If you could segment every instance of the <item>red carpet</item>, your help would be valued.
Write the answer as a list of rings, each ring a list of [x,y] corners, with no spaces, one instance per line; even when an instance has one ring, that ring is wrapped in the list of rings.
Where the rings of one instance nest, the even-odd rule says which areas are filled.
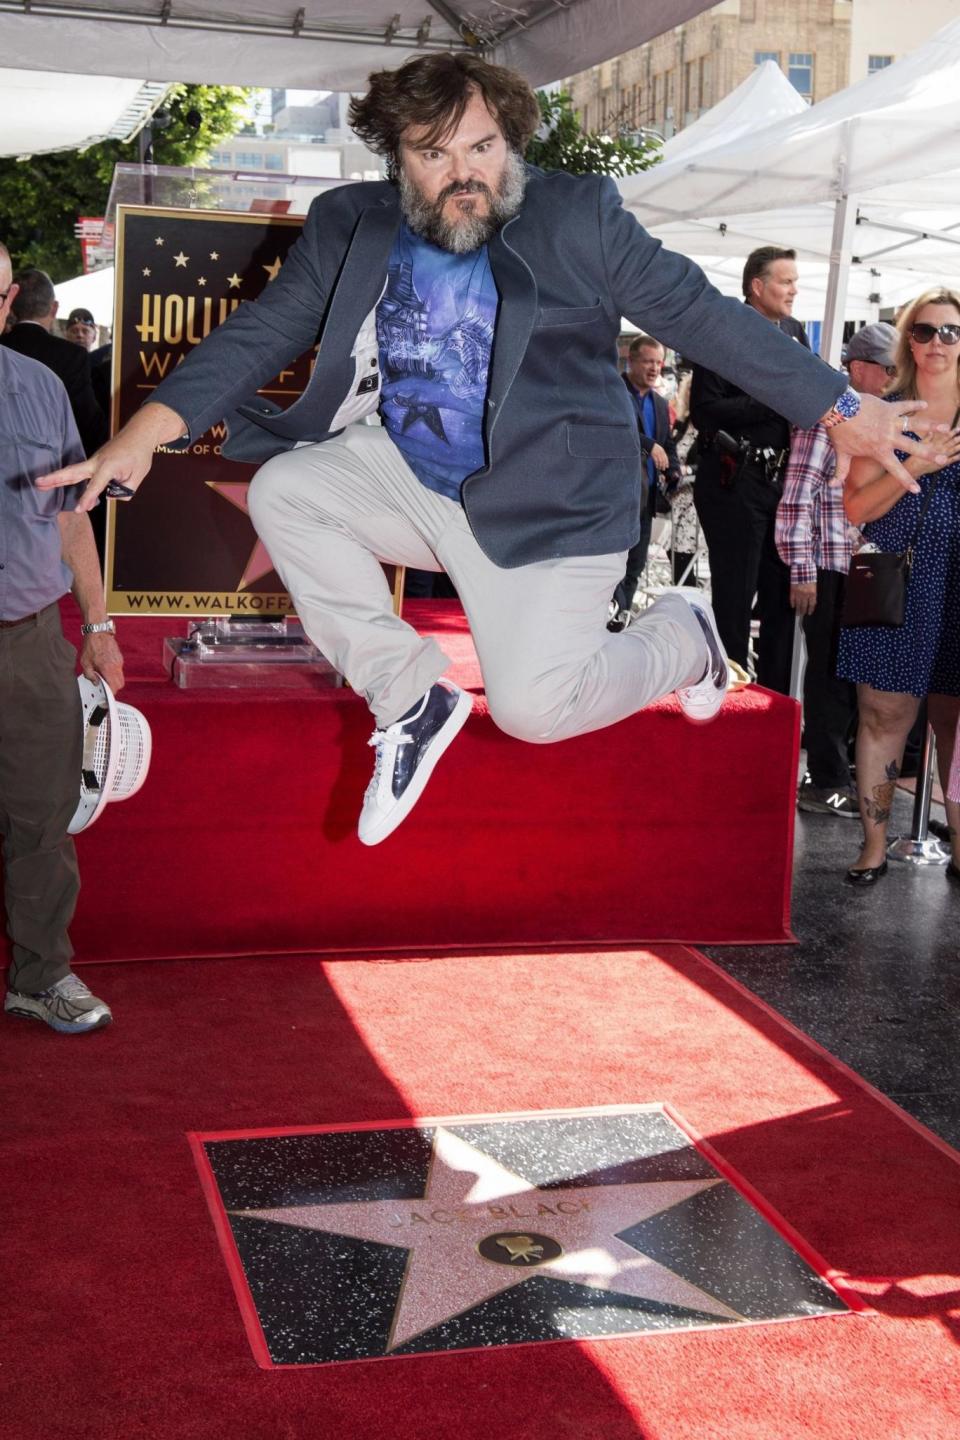
[[[960,1328],[957,1159],[691,951],[667,946],[658,952],[458,956],[419,963],[322,962],[313,958],[97,966],[86,973],[114,1007],[118,1024],[96,1036],[66,1040],[22,1022],[5,1021],[6,1215],[3,1289],[10,1323],[4,1348],[4,1432],[17,1439],[260,1440],[314,1436],[327,1440],[558,1440],[847,1440],[853,1435],[896,1440],[954,1440],[960,1424],[956,1342]],[[256,1369],[187,1145],[187,1132],[401,1119],[410,1114],[442,1115],[633,1103],[668,1100],[872,1306],[873,1313],[737,1329],[401,1359],[283,1372]]]
[[[427,795],[398,833],[373,851],[359,845],[354,828],[371,767],[369,712],[356,695],[342,689],[311,692],[180,691],[165,681],[160,661],[163,636],[184,631],[184,622],[132,618],[119,624],[131,680],[123,697],[144,710],[154,730],[154,761],[145,788],[130,802],[114,805],[78,843],[84,887],[72,935],[80,961],[245,953],[377,951],[687,941],[701,943],[758,943],[788,939],[798,712],[795,703],[761,690],[734,695],[715,724],[698,729],[686,722],[672,698],[605,731],[551,746],[527,746],[500,733],[485,713],[476,659],[459,606],[422,602],[408,614],[451,653],[455,678],[475,692],[475,714],[432,778]]]

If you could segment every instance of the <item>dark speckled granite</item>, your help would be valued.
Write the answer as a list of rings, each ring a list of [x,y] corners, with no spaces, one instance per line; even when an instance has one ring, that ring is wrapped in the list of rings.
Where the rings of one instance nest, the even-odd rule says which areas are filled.
[[[846,1312],[843,1300],[704,1157],[672,1119],[653,1106],[615,1112],[586,1112],[433,1125],[224,1138],[205,1142],[206,1152],[270,1357],[275,1365],[320,1364],[361,1358],[791,1319]],[[516,1244],[536,1246],[531,1269],[514,1268]],[[509,1200],[520,1205],[519,1226],[505,1230],[501,1216]],[[437,1208],[438,1196],[462,1191],[466,1198],[454,1208]]]
[[[704,953],[949,1143],[960,1146],[960,885],[949,883],[941,867],[916,867],[891,861],[887,877],[866,893],[842,885],[843,870],[857,858],[860,824],[830,816],[798,814],[793,903],[793,929],[800,943],[794,947],[709,947]],[[890,834],[909,833],[913,798],[899,792]]]

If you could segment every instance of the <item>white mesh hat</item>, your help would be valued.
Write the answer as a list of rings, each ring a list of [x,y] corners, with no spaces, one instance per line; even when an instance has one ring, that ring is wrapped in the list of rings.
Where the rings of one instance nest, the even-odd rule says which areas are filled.
[[[94,682],[81,675],[78,679],[83,715],[83,751],[79,804],[67,831],[73,835],[81,832],[96,820],[107,803],[128,798],[140,789],[148,772],[152,747],[150,726],[143,714],[133,707],[116,701],[107,683],[98,675]]]

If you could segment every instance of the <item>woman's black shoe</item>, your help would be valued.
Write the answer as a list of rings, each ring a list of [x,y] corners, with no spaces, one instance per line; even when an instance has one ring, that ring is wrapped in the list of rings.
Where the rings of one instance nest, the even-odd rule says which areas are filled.
[[[946,871],[947,877],[954,882],[960,883],[960,867],[952,860],[947,864]]]
[[[845,884],[856,887],[866,887],[874,885],[887,873],[888,865],[885,859],[879,866],[860,869],[851,868],[847,870],[845,877]]]

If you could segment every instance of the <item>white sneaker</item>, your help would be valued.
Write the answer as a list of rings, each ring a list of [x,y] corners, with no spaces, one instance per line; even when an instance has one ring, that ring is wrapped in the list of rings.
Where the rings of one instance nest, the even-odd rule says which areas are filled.
[[[676,694],[681,707],[688,719],[697,723],[706,723],[715,718],[722,706],[731,682],[730,665],[722,644],[711,605],[698,591],[688,587],[672,587],[664,590],[663,595],[677,595],[687,603],[701,627],[709,656],[709,661],[706,673],[698,682],[677,689]]]
[[[376,749],[374,773],[365,794],[358,827],[359,840],[367,846],[376,845],[389,836],[410,812],[422,793],[439,759],[465,724],[472,710],[471,696],[453,684],[437,682],[400,720],[383,729],[375,730],[368,743]]]

